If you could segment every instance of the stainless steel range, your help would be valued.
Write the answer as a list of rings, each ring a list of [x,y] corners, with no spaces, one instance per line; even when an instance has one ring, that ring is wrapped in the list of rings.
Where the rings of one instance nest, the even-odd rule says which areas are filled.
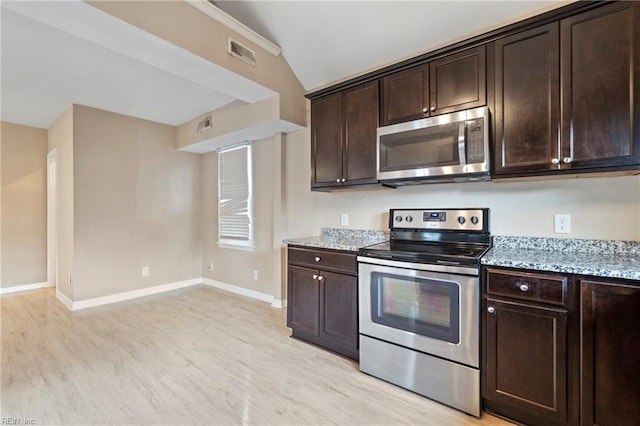
[[[476,416],[480,416],[480,323],[480,257],[491,247],[491,237],[488,231],[488,208],[469,209],[390,209],[390,241],[361,249],[358,256],[360,353],[360,370]]]

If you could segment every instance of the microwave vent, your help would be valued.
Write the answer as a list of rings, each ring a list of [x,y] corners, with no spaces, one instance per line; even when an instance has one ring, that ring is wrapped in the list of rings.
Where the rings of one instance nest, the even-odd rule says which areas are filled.
[[[228,37],[228,53],[233,56],[255,67],[256,65],[255,52],[252,50],[232,39]]]

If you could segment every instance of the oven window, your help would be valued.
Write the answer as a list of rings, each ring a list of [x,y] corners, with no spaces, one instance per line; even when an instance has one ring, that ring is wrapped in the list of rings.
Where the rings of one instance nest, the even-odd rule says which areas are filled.
[[[371,277],[371,309],[373,322],[444,341],[457,344],[460,340],[459,319],[459,286],[455,282],[403,276],[374,272]]]
[[[380,136],[380,171],[390,171],[430,167],[455,166],[460,164],[458,141],[460,127],[458,123],[434,127],[410,130],[403,132]]]

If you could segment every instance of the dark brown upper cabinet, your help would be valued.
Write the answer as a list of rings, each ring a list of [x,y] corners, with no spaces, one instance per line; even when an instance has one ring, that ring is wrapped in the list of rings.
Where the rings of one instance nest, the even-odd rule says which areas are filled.
[[[431,115],[443,114],[486,105],[486,49],[483,45],[478,47],[447,56],[430,63],[430,84],[429,111]]]
[[[562,96],[562,140],[560,162],[563,168],[576,169],[640,164],[640,5],[630,3],[614,4],[561,20],[561,74]]]
[[[379,98],[378,81],[376,80],[347,90],[312,100],[311,106],[312,178],[311,189],[328,189],[377,183],[376,174],[376,130],[378,126],[379,108]]]
[[[382,97],[382,125],[388,125],[423,118],[429,116],[429,65],[422,65],[387,76],[382,79],[383,96]]]
[[[495,41],[495,101],[494,176],[512,176],[569,172],[626,170],[640,164],[640,66],[640,7],[630,2],[617,2],[546,25]]]
[[[559,137],[559,118],[560,114],[559,87],[559,24],[556,22],[495,41],[495,92],[496,102],[493,116],[495,123],[494,173],[499,175],[504,174],[550,170],[554,167],[550,161],[557,153]]]
[[[443,57],[425,64],[417,66],[383,77],[382,82],[382,125],[387,125],[414,120],[440,114],[486,105],[486,49],[483,45]]]

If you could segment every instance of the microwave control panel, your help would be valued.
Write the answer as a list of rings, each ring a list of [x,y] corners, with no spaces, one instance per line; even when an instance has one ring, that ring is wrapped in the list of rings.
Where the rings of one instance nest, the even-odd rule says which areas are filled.
[[[483,118],[478,118],[476,119],[466,121],[466,130],[467,136],[466,140],[467,156],[467,164],[483,163],[485,160],[484,156],[485,150],[485,143],[484,128],[485,124]]]
[[[488,228],[488,209],[484,208],[479,208],[475,209],[439,209],[435,210],[413,209],[390,209],[390,230],[455,230],[476,231],[485,232]]]

